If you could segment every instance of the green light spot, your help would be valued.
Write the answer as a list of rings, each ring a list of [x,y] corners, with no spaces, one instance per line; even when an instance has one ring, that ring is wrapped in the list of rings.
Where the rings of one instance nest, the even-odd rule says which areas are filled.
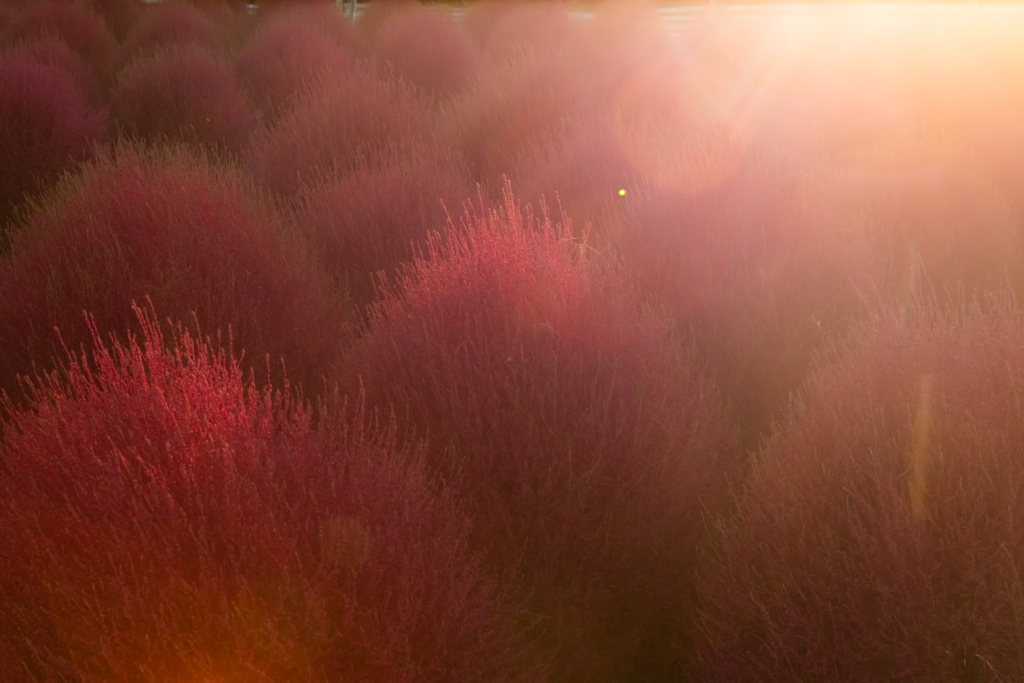
[[[625,196],[626,192],[626,190],[624,189],[620,189],[617,193],[621,196]]]

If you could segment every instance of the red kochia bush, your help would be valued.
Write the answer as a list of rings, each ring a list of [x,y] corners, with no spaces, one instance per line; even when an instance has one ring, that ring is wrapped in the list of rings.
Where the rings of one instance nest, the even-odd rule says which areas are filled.
[[[1024,676],[1021,569],[1024,565],[1024,537],[1019,528],[1024,509],[1024,435],[1019,394],[1024,378],[1024,315],[1014,306],[942,316],[934,303],[902,319],[877,320],[858,335],[854,351],[821,367],[754,466],[736,516],[722,522],[719,549],[702,572],[701,679],[705,681],[824,680],[896,680],[900,681],[1017,680]]]
[[[91,156],[93,144],[105,137],[106,117],[102,111],[92,108],[72,75],[56,65],[46,64],[19,52],[0,54],[0,233],[4,232],[14,210],[24,202],[26,197],[53,183],[62,171]]]
[[[235,72],[241,85],[245,88],[253,102],[267,118],[273,119],[284,109],[293,95],[323,71],[335,76],[353,67],[354,56],[318,27],[303,20],[301,15],[285,11],[275,13],[261,24],[235,59]]]
[[[458,157],[431,146],[411,149],[388,149],[378,156],[363,163],[350,174],[308,187],[301,193],[299,222],[323,254],[328,268],[346,283],[346,289],[358,305],[366,306],[375,298],[378,270],[394,276],[400,264],[411,262],[417,246],[424,247],[429,231],[442,230],[447,223],[449,212],[457,214],[463,202],[473,195],[472,185]]]
[[[369,404],[384,412],[394,410],[400,424],[430,439],[429,459],[442,481],[453,481],[474,522],[473,538],[495,568],[520,582],[538,621],[528,633],[553,660],[554,681],[682,680],[685,670],[692,555],[702,526],[702,510],[714,509],[733,458],[731,434],[697,360],[674,342],[661,322],[643,313],[615,275],[588,261],[564,228],[522,213],[507,191],[503,210],[468,212],[459,226],[430,242],[428,253],[398,279],[397,290],[373,306],[368,333],[351,348],[342,371],[345,387],[365,383]]]
[[[377,59],[393,66],[395,72],[433,95],[443,98],[459,91],[477,75],[481,65],[481,56],[468,34],[449,17],[434,8],[415,6],[388,19],[378,30],[376,44]]]
[[[215,53],[224,47],[210,19],[204,12],[194,5],[181,2],[163,2],[165,3],[147,7],[116,52],[111,72],[115,74],[141,52],[164,46],[190,44],[201,46]]]
[[[250,106],[237,84],[225,58],[197,45],[171,45],[143,53],[121,71],[111,96],[111,113],[114,121],[125,134],[151,143],[163,139],[199,145],[206,144],[231,152],[240,151],[247,142],[254,119]]]
[[[109,73],[109,68],[115,45],[114,39],[104,20],[87,4],[81,1],[45,0],[41,2],[30,3],[19,15],[15,35],[19,37],[26,37],[42,33],[49,33],[59,36],[85,60],[101,83],[106,83]]]
[[[69,359],[62,373],[36,381],[29,407],[20,412],[9,405],[0,460],[0,537],[0,670],[38,680],[118,681],[220,680],[273,681],[448,682],[507,681],[511,615],[467,548],[467,524],[448,493],[434,494],[415,452],[397,449],[391,433],[367,427],[360,413],[334,407],[320,415],[314,430],[309,408],[244,380],[237,362],[179,329],[167,345],[152,313],[138,314],[143,341],[104,346],[94,329],[92,358]]]
[[[263,185],[281,197],[294,198],[304,184],[351,172],[360,166],[361,159],[379,152],[390,145],[418,141],[429,137],[433,121],[429,105],[404,82],[386,77],[362,65],[340,74],[323,74],[296,96],[290,109],[271,126],[255,134],[247,161],[250,171]]]
[[[135,321],[126,311],[129,301],[148,295],[166,316],[187,321],[194,310],[204,331],[216,335],[231,325],[235,352],[245,349],[246,367],[266,369],[265,353],[279,378],[281,356],[286,362],[288,376],[310,386],[333,349],[340,312],[324,275],[287,223],[259,196],[243,176],[184,149],[145,151],[128,145],[102,157],[59,183],[24,220],[14,237],[10,255],[0,266],[0,348],[0,387],[13,391],[16,373],[29,373],[34,364],[48,368],[61,347],[52,327],[59,326],[65,345],[74,350],[89,339],[81,311],[92,313],[103,334],[127,331]]]

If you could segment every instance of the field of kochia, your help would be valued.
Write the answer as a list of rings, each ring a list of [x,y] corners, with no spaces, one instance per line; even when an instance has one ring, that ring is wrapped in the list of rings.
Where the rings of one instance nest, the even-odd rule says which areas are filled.
[[[413,2],[375,0],[353,24],[332,2],[166,2],[148,5],[129,0],[0,0],[0,680],[97,682],[636,683],[795,681],[1024,681],[1024,251],[1024,12],[986,7],[892,13],[852,6],[742,18],[706,13],[670,34],[656,9],[635,2],[600,5],[584,20],[560,3],[479,2],[460,16]]]

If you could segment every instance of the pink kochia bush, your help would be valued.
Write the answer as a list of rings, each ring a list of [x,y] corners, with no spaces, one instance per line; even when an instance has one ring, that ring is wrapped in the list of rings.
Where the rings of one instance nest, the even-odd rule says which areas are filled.
[[[1024,514],[1024,424],[1021,419],[1020,388],[1024,383],[1024,316],[1015,305],[999,304],[983,314],[978,306],[946,315],[932,302],[890,319],[879,318],[858,333],[852,351],[822,364],[754,465],[736,515],[721,522],[718,548],[702,569],[701,680],[711,682],[786,680],[1010,681],[1024,678],[1022,576],[1024,541],[1019,522]]]
[[[209,17],[195,5],[182,2],[165,2],[160,4],[146,7],[128,35],[116,51],[112,71],[115,74],[141,52],[164,46],[188,44],[202,46],[213,52],[223,49],[223,45]]]
[[[112,92],[110,107],[113,120],[125,135],[148,142],[166,140],[213,146],[229,152],[239,152],[247,142],[255,118],[247,99],[237,84],[225,57],[198,45],[183,44],[160,47],[141,53],[120,72]]]
[[[60,37],[81,56],[101,83],[106,83],[115,46],[115,41],[103,18],[84,0],[44,0],[30,3],[19,13],[14,35],[22,38],[47,33]]]
[[[60,68],[72,77],[90,103],[96,106],[105,105],[106,94],[93,72],[79,55],[62,39],[52,34],[45,33],[18,40],[3,48],[3,57],[27,57],[35,61]]]
[[[282,198],[294,199],[303,185],[352,172],[369,156],[380,152],[391,145],[420,141],[429,138],[434,121],[427,101],[404,82],[387,76],[363,65],[340,74],[322,74],[296,96],[290,109],[270,126],[255,133],[247,160],[248,168],[261,184]]]
[[[0,264],[0,348],[0,387],[12,392],[16,387],[15,374],[52,366],[52,359],[62,357],[61,342],[52,328],[58,325],[63,343],[73,351],[90,339],[82,311],[91,313],[103,334],[123,334],[135,323],[127,304],[146,295],[171,319],[187,322],[195,311],[202,331],[215,337],[231,330],[234,353],[245,352],[244,363],[265,375],[268,353],[273,377],[280,379],[282,356],[290,378],[310,389],[333,350],[343,308],[324,274],[289,224],[254,190],[243,175],[183,148],[147,151],[130,145],[106,154],[60,182],[16,230],[8,258]]]
[[[586,71],[571,44],[527,48],[496,66],[481,70],[479,77],[462,91],[441,119],[441,129],[455,147],[465,155],[476,178],[487,186],[500,190],[504,177],[514,173],[522,157],[533,153],[537,147],[564,134],[569,123],[601,106],[593,82],[580,76]]]
[[[292,97],[322,72],[330,73],[333,77],[353,67],[354,55],[325,32],[298,13],[282,10],[274,13],[259,25],[235,59],[234,67],[237,78],[264,117],[272,120],[286,109]]]
[[[32,680],[123,681],[222,680],[269,681],[448,682],[510,681],[511,613],[470,552],[466,540],[468,525],[449,492],[434,493],[415,451],[396,448],[393,432],[369,426],[361,411],[334,405],[321,409],[315,422],[310,407],[244,379],[239,365],[228,355],[178,328],[166,341],[154,313],[137,311],[142,341],[104,344],[94,328],[90,355],[68,359],[62,371],[36,380],[24,411],[7,404],[0,474],[0,671]]]
[[[754,451],[791,395],[807,377],[814,356],[866,314],[867,300],[876,303],[875,268],[865,243],[823,201],[815,186],[797,176],[798,170],[778,156],[758,150],[735,151],[730,141],[711,138],[679,154],[677,178],[686,174],[685,168],[694,157],[707,167],[721,167],[724,176],[705,188],[688,192],[669,187],[650,187],[622,203],[621,228],[608,238],[624,268],[649,303],[667,314],[678,328],[691,331],[714,367],[721,391],[730,399],[747,448]]]
[[[311,242],[318,246],[330,271],[342,280],[355,303],[366,307],[376,298],[379,272],[394,277],[400,265],[411,261],[417,249],[425,248],[428,233],[444,229],[451,214],[460,214],[462,203],[474,194],[471,183],[459,157],[431,146],[406,149],[389,148],[358,166],[352,173],[305,187],[299,198],[299,226],[308,232]]]
[[[378,29],[376,41],[376,56],[379,61],[389,64],[398,74],[437,97],[444,98],[458,92],[477,75],[483,59],[469,36],[461,26],[437,9],[420,6],[415,6],[391,17]]]
[[[6,224],[17,207],[22,206],[28,196],[34,194],[55,181],[62,171],[92,156],[94,144],[105,139],[106,113],[91,106],[74,76],[58,66],[44,63],[20,51],[0,54],[0,235],[6,231]]]
[[[395,415],[411,436],[429,438],[428,458],[439,479],[454,487],[474,522],[472,541],[483,550],[493,570],[522,591],[536,619],[520,625],[552,661],[553,681],[681,680],[685,674],[693,554],[702,530],[702,512],[717,506],[726,476],[735,472],[732,433],[699,362],[656,319],[640,311],[626,286],[602,264],[588,260],[567,229],[522,212],[507,191],[503,209],[468,211],[458,226],[431,240],[428,249],[372,309],[369,332],[350,349],[342,368],[343,385],[354,391],[363,382],[370,407]]]

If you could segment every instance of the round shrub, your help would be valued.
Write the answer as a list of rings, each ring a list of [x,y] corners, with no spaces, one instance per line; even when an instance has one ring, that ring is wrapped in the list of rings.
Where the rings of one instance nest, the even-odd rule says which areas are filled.
[[[71,49],[63,39],[51,34],[39,34],[12,43],[3,47],[3,57],[23,57],[61,69],[71,76],[82,92],[94,106],[106,106],[106,95],[95,75],[78,53]]]
[[[902,317],[880,318],[861,330],[847,355],[836,354],[821,366],[754,465],[735,515],[721,522],[717,547],[701,571],[700,681],[821,680],[1014,680],[1024,676],[1021,568],[1024,564],[1024,538],[1021,534],[1024,438],[1019,394],[1024,378],[1024,316],[1015,306],[1001,305],[984,314],[979,307],[944,316],[935,304],[919,306]]]
[[[415,0],[383,0],[379,2],[371,2],[363,8],[355,24],[356,29],[363,38],[372,43],[376,38],[382,27],[397,16],[414,10],[418,4]]]
[[[589,243],[600,249],[612,238],[609,234],[623,205],[633,200],[633,190],[642,174],[630,164],[613,132],[609,117],[602,115],[591,115],[572,122],[563,133],[541,143],[530,153],[522,156],[512,176],[521,196],[535,204],[543,199],[570,218],[574,225],[588,227]]]
[[[110,64],[115,46],[115,41],[103,19],[87,3],[79,1],[45,0],[28,4],[19,14],[15,35],[19,37],[27,37],[42,33],[50,33],[58,36],[80,55],[93,71],[99,82],[104,84],[108,81]]]
[[[347,13],[341,12],[334,0],[306,0],[298,2],[289,1],[270,5],[265,14],[260,16],[259,26],[281,23],[311,28],[328,37],[352,55],[361,55],[364,50],[363,40]]]
[[[228,152],[239,152],[247,142],[255,117],[224,58],[196,45],[171,45],[143,53],[121,71],[111,94],[110,107],[113,120],[124,134],[150,143],[165,140],[200,145],[209,145]]]
[[[679,169],[669,175],[685,176],[687,166],[731,168],[718,182],[691,193],[657,186],[644,188],[622,205],[622,221],[611,246],[630,277],[651,305],[664,312],[678,328],[692,333],[714,368],[719,387],[730,401],[748,450],[755,450],[792,393],[798,389],[810,372],[814,355],[845,335],[852,324],[866,316],[870,295],[877,292],[872,252],[846,217],[836,213],[817,189],[825,174],[810,183],[790,162],[762,151],[735,149],[733,142],[719,138],[680,141],[671,153]]]
[[[575,42],[579,35],[576,23],[570,14],[568,4],[560,2],[546,3],[525,2],[514,0],[483,0],[469,5],[464,20],[466,29],[484,52],[496,62],[502,62],[522,50],[532,47],[547,47]]]
[[[248,169],[261,184],[280,197],[294,199],[303,185],[352,172],[359,167],[361,160],[394,145],[405,145],[429,138],[433,120],[428,103],[403,82],[385,77],[366,67],[357,67],[340,74],[322,74],[294,98],[291,108],[268,127],[258,130],[254,136],[247,159]]]
[[[509,629],[512,613],[467,547],[467,522],[448,493],[435,494],[415,452],[397,448],[389,431],[368,427],[360,411],[331,408],[312,420],[311,409],[245,380],[234,359],[180,329],[166,341],[152,312],[138,313],[142,340],[105,346],[94,329],[92,354],[67,361],[62,371],[37,381],[24,411],[9,406],[0,458],[0,598],[4,608],[0,668],[39,680],[122,681],[180,680],[473,682],[515,680],[506,672],[517,647]]]
[[[234,66],[237,78],[266,120],[272,120],[285,110],[291,98],[320,74],[327,73],[335,76],[352,68],[354,59],[348,51],[316,26],[302,21],[301,17],[282,10],[260,24],[241,52],[236,56]]]
[[[731,431],[700,362],[656,319],[641,311],[628,288],[605,265],[589,261],[564,227],[522,213],[507,191],[502,211],[471,211],[400,275],[394,290],[372,306],[368,332],[350,348],[340,367],[341,385],[351,392],[364,385],[369,406],[396,417],[409,436],[429,438],[428,458],[439,479],[454,488],[473,520],[472,538],[493,568],[522,593],[536,619],[522,626],[551,662],[554,681],[621,681],[682,680],[686,673],[693,557],[702,529],[703,510],[714,510],[737,460]]]
[[[134,25],[145,6],[136,0],[89,0],[90,4],[104,19],[115,39],[118,43],[122,42]]]
[[[390,65],[396,73],[438,98],[446,98],[464,88],[478,73],[481,65],[481,56],[467,33],[449,17],[437,9],[418,6],[408,11],[401,12],[390,18],[377,32],[376,45],[377,59]]]
[[[473,195],[472,185],[458,158],[431,147],[411,149],[387,149],[377,158],[366,161],[350,174],[304,188],[299,199],[299,222],[322,253],[327,266],[343,282],[355,303],[365,308],[375,299],[380,275],[394,276],[401,265],[412,261],[417,248],[425,248],[428,232],[441,230],[447,225],[449,213],[458,213],[463,202]]]
[[[499,66],[483,70],[478,78],[460,93],[441,120],[441,129],[447,139],[467,157],[473,176],[499,193],[503,177],[513,173],[523,155],[528,155],[548,140],[562,135],[571,121],[598,111],[604,106],[591,82],[578,76],[584,67],[572,49],[559,45],[548,45],[522,51]]]
[[[197,45],[215,53],[223,50],[223,45],[208,16],[195,5],[182,2],[165,2],[160,4],[147,7],[117,50],[112,67],[112,73],[116,74],[142,52],[170,45]]]
[[[0,236],[4,233],[15,210],[30,196],[53,183],[64,170],[91,156],[94,144],[105,137],[106,117],[103,111],[91,107],[73,75],[58,66],[43,63],[19,51],[0,54]]]
[[[204,334],[227,336],[230,325],[233,352],[245,351],[244,365],[265,374],[269,362],[272,378],[280,381],[283,372],[312,391],[334,347],[343,312],[325,274],[287,222],[237,173],[183,148],[150,151],[127,145],[103,156],[62,180],[23,221],[13,238],[10,256],[0,264],[0,309],[5,325],[0,328],[0,387],[16,395],[16,374],[52,367],[53,358],[63,357],[62,346],[75,350],[89,338],[82,311],[92,314],[102,334],[125,333],[134,323],[127,304],[148,295],[169,318],[188,322],[194,312]]]

